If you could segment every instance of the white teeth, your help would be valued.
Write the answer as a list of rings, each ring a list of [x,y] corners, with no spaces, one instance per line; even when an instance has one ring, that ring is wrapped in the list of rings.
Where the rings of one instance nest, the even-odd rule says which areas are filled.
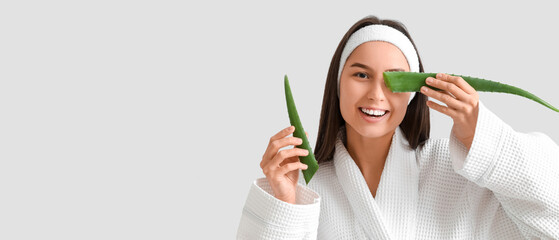
[[[373,113],[375,115],[384,115],[385,113],[385,111],[378,110],[374,110]]]
[[[387,111],[379,110],[369,110],[362,108],[361,107],[361,111],[369,115],[381,116],[385,114],[386,112]]]

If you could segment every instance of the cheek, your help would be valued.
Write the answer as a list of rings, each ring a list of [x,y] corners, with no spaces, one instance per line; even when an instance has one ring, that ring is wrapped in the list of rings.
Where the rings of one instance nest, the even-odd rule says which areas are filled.
[[[398,107],[402,107],[402,105],[408,106],[407,105],[408,101],[411,94],[412,93],[407,92],[403,93],[394,93],[390,92],[390,98],[392,103]]]
[[[392,104],[395,109],[396,113],[395,115],[396,115],[402,118],[404,117],[407,110],[408,103],[411,93],[394,93],[397,95],[393,97]]]
[[[360,94],[359,92],[358,92],[354,89],[352,89],[352,86],[344,85],[345,86],[341,89],[340,96],[340,110],[344,119],[351,116],[352,112],[353,113],[359,98]]]
[[[351,97],[351,95],[349,94],[341,94],[340,99],[340,109],[342,116],[345,119],[351,111],[354,101]]]
[[[360,98],[364,95],[366,95],[366,91],[367,87],[361,83],[361,85],[359,82],[351,81],[348,80],[341,85],[340,94],[341,98],[343,96],[346,100],[346,102],[355,101],[355,100]]]

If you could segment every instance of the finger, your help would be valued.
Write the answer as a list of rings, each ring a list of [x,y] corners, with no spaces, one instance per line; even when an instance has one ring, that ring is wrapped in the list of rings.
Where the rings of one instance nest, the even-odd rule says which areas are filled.
[[[269,144],[262,158],[261,166],[266,164],[266,162],[272,159],[278,152],[281,148],[286,147],[291,145],[296,146],[300,145],[304,142],[301,138],[293,137],[284,137],[286,138],[279,139],[274,141]]]
[[[280,167],[284,165],[289,163],[298,162],[300,161],[298,157],[296,155],[295,157],[291,157],[286,159],[278,165],[280,166]]]
[[[277,174],[282,175],[284,175],[292,171],[300,169],[305,170],[309,167],[307,165],[298,161],[292,163],[286,164],[278,170]]]
[[[285,137],[293,133],[295,129],[295,128],[293,125],[282,130],[270,138],[269,144],[270,143],[274,141]]]
[[[430,77],[426,79],[426,83],[431,86],[433,86],[439,89],[446,91],[451,94],[459,100],[462,100],[470,98],[469,94],[468,94],[454,83],[455,82],[449,82],[449,80],[445,80],[446,78],[437,79],[435,78]]]
[[[273,157],[271,161],[268,162],[265,166],[265,168],[271,168],[269,167],[275,168],[280,166],[280,163],[289,158],[297,156],[306,156],[309,154],[308,150],[304,149],[296,148],[291,149],[283,150],[279,152]]]
[[[448,74],[438,73],[437,76],[437,78],[439,78],[445,81],[453,83],[461,89],[467,94],[472,94],[476,92],[476,90],[467,82],[461,77],[457,76],[453,76]]]
[[[305,131],[305,133],[308,139],[309,136],[307,131]]]
[[[453,120],[456,115],[456,110],[454,110],[448,107],[443,106],[432,101],[427,101],[426,103],[428,107],[429,107],[435,110],[452,118]]]
[[[295,127],[294,126],[290,126],[286,128],[277,133],[270,138],[269,143],[262,157],[262,160],[260,164],[261,168],[264,164],[263,162],[270,159],[276,152],[277,154],[277,150],[273,152],[273,153],[270,157],[270,154],[269,154],[272,143],[273,142],[279,139],[281,139],[293,133],[295,129]]]
[[[441,101],[441,102],[446,104],[447,106],[455,109],[459,109],[462,104],[460,101],[454,98],[447,93],[442,92],[431,89],[425,86],[421,87],[421,92],[427,96],[435,99]]]

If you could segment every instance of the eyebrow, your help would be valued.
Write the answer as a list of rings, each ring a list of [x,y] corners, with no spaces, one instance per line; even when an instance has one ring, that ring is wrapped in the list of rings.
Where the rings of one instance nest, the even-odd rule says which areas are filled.
[[[370,71],[372,71],[372,69],[368,66],[364,64],[360,63],[354,63],[349,67],[358,67],[366,69]],[[392,69],[388,69],[384,72],[402,71],[406,71],[404,69],[400,68],[390,68]]]

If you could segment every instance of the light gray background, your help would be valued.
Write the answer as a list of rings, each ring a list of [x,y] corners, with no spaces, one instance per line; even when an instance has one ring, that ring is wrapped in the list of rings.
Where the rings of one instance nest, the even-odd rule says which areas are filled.
[[[408,28],[419,49],[426,71],[454,73],[482,77],[511,84],[530,91],[559,107],[557,66],[559,53],[556,6],[552,1],[529,1],[525,3],[494,1],[451,2],[447,1],[348,1],[333,3],[318,1],[284,1],[272,3],[261,1],[207,1],[196,3],[184,1],[119,1],[2,1],[0,7],[0,239],[232,239],[235,235],[244,202],[252,180],[263,176],[258,164],[271,136],[289,124],[284,97],[283,76],[288,73],[303,124],[310,135],[311,144],[315,144],[325,78],[330,60],[341,37],[354,22],[369,14],[402,21]],[[543,132],[559,143],[559,114],[529,100],[513,95],[480,93],[481,99],[490,110],[519,132]],[[451,119],[432,110],[432,138],[448,138],[452,124]]]

